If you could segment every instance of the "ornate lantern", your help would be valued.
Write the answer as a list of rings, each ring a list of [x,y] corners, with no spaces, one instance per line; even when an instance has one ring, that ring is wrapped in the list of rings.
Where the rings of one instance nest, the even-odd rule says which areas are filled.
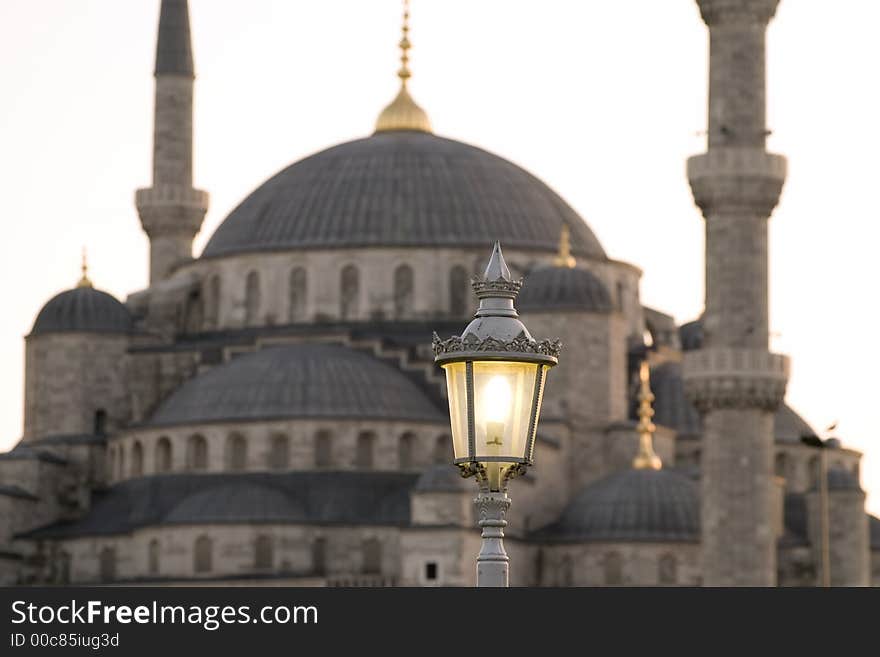
[[[522,284],[522,280],[513,280],[502,254],[500,245],[496,242],[483,278],[474,278],[473,287],[480,303],[474,319],[460,336],[442,340],[435,333],[433,345],[435,360],[446,372],[455,464],[461,468],[463,476],[474,475],[492,491],[504,490],[507,479],[523,473],[533,460],[535,439],[546,378],[549,368],[557,364],[560,347],[559,341],[535,341],[518,317],[514,302]]]

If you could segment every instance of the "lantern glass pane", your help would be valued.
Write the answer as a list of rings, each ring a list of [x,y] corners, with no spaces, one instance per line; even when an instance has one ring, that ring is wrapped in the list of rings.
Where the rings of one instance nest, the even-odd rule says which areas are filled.
[[[466,365],[463,361],[443,365],[446,374],[449,408],[454,454],[455,459],[468,458],[468,430],[466,384]]]
[[[524,458],[534,394],[535,377],[539,366],[533,363],[497,361],[475,361],[473,365],[474,375],[475,445],[477,461],[487,457],[518,462]]]

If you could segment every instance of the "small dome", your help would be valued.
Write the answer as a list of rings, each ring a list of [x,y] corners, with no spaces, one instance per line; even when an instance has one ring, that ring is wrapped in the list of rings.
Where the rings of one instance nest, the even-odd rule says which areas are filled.
[[[245,482],[240,483],[227,483],[194,493],[180,501],[167,515],[164,520],[167,524],[207,524],[230,523],[281,522],[302,522],[308,518],[304,508],[281,490],[268,486]]]
[[[703,326],[701,320],[695,320],[679,326],[679,334],[681,345],[683,351],[699,350],[702,346],[704,338]]]
[[[416,483],[414,490],[417,492],[460,492],[472,489],[472,483],[463,478],[455,466],[448,464],[439,464],[431,467],[421,474]]]
[[[553,266],[537,269],[525,277],[524,284],[516,302],[517,309],[524,312],[561,311],[604,313],[612,312],[613,306],[610,295],[605,285],[598,277],[588,270],[575,268]]]
[[[239,356],[185,383],[162,403],[149,421],[149,425],[168,425],[223,421],[237,421],[321,417],[340,419],[391,419],[446,422],[445,415],[400,371],[369,355],[341,346],[318,344],[296,344],[265,348],[255,353]]]
[[[48,301],[39,312],[31,331],[31,335],[62,332],[127,333],[132,329],[132,318],[126,307],[112,295],[89,286],[80,286],[57,295]]]
[[[862,491],[858,477],[845,468],[838,466],[833,466],[828,469],[827,477],[828,479],[828,489],[831,491]]]
[[[373,247],[487,248],[498,239],[506,248],[556,253],[556,239],[563,225],[571,226],[571,249],[574,256],[606,260],[606,255],[592,231],[570,206],[539,179],[508,161],[479,148],[416,130],[379,132],[370,137],[337,145],[290,165],[257,188],[223,221],[204,249],[202,257],[221,257],[235,254],[296,249]]]
[[[580,491],[564,510],[558,522],[538,533],[563,541],[697,541],[699,537],[700,504],[697,486],[691,479],[670,470],[631,469],[619,472],[591,484]]]

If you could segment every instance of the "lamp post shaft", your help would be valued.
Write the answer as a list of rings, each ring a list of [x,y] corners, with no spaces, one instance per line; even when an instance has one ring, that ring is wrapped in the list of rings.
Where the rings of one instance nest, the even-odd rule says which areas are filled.
[[[481,491],[475,500],[479,516],[478,523],[482,530],[482,543],[480,552],[477,558],[477,587],[508,587],[508,580],[509,558],[503,546],[504,528],[507,524],[506,515],[511,503],[510,499],[506,492]]]

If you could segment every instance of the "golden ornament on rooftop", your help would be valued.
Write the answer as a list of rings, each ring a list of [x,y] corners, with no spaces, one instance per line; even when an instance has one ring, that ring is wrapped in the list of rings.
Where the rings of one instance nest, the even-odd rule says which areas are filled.
[[[427,114],[413,99],[408,90],[407,83],[412,74],[409,68],[409,57],[408,52],[411,47],[411,43],[409,39],[409,0],[404,0],[404,8],[402,32],[402,37],[399,46],[401,50],[401,67],[397,73],[401,81],[401,88],[394,100],[381,112],[377,120],[375,132],[400,131],[411,131],[432,132],[432,127]]]
[[[639,450],[633,461],[633,467],[637,469],[650,469],[659,470],[662,466],[662,461],[653,450],[653,434],[656,428],[652,421],[654,413],[652,405],[655,398],[650,388],[649,381],[650,374],[648,362],[646,360],[641,363],[640,372],[639,411],[639,422],[636,429],[639,434]]]

